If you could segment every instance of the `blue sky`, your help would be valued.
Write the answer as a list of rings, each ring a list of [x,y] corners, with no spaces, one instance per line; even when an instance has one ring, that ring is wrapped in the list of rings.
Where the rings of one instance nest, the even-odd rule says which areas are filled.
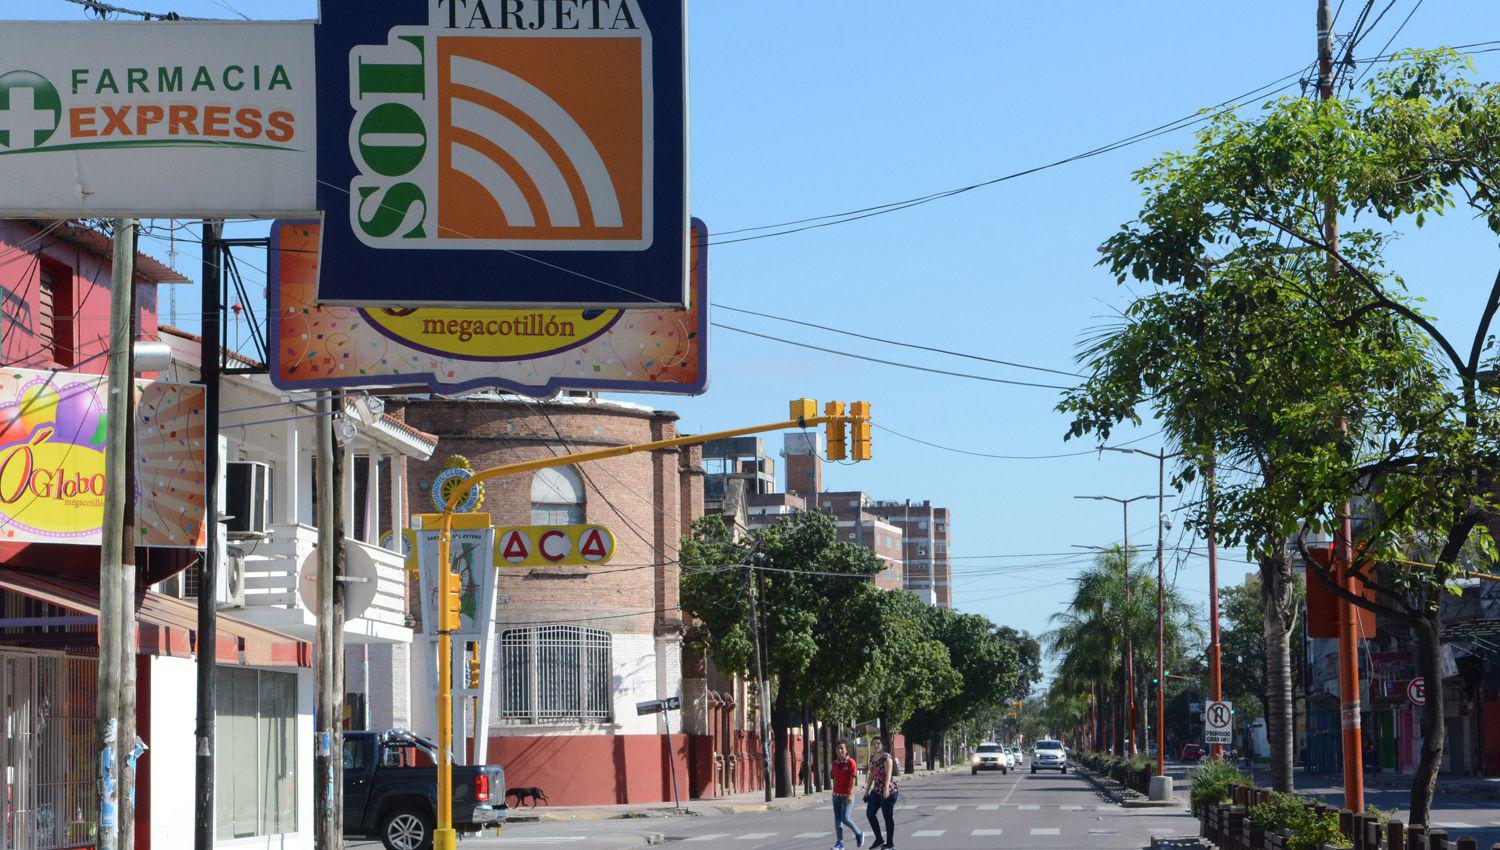
[[[1146,0],[1127,3],[1022,3],[1009,0],[950,0],[941,4],[784,0],[745,3],[693,0],[690,5],[692,209],[716,233],[876,205],[988,179],[1070,156],[1191,114],[1305,67],[1315,56],[1313,0],[1228,3]],[[902,212],[804,233],[716,247],[709,260],[714,301],[885,337],[1065,370],[1071,368],[1080,335],[1109,322],[1130,296],[1095,265],[1098,244],[1136,211],[1140,195],[1129,174],[1157,154],[1189,144],[1190,133],[1179,131],[1120,150]],[[1142,457],[1110,454],[1041,460],[983,459],[937,450],[876,431],[873,463],[830,469],[829,487],[865,490],[880,498],[931,500],[954,509],[957,606],[1036,633],[1065,604],[1079,557],[1016,557],[1119,542],[1121,519],[1117,504],[1073,499],[1074,495],[1132,496],[1155,492],[1155,463]],[[1068,423],[1054,411],[1057,391],[964,380],[863,363],[721,331],[712,338],[711,387],[702,398],[637,397],[681,413],[683,430],[710,430],[778,417],[793,396],[871,401],[877,423],[930,442],[992,454],[1041,455],[1086,448],[1060,439]],[[1465,337],[1497,267],[1494,238],[1470,222],[1449,220],[1407,236],[1393,256],[1444,328]],[[1392,49],[1500,40],[1500,8],[1492,0],[1396,1],[1355,55],[1374,55],[1415,7]],[[939,368],[1048,384],[1060,377],[852,340],[805,328],[719,311],[714,319],[766,334]],[[119,5],[202,16],[311,17],[312,0],[122,0]],[[1207,561],[1189,555],[1174,574],[1191,601],[1206,603]],[[62,0],[32,0],[24,16],[78,20],[79,8]],[[1131,518],[1133,544],[1154,545],[1154,509],[1138,502]],[[1248,570],[1241,553],[1229,552],[1220,582],[1239,583]],[[178,294],[179,323],[193,328],[196,293]],[[1473,57],[1483,77],[1494,78],[1500,53]],[[1347,0],[1338,29],[1347,33],[1361,0]],[[190,244],[177,255],[185,271],[197,269]],[[1155,433],[1150,426],[1117,435],[1121,442]]]

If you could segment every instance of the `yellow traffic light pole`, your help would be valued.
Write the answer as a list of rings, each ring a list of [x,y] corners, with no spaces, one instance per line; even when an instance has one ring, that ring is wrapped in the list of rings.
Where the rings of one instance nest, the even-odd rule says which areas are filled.
[[[847,445],[848,456],[857,461],[870,459],[870,405],[866,402],[853,402],[847,415],[842,402],[828,402],[823,415],[818,415],[816,401],[798,398],[790,403],[790,418],[783,421],[710,433],[550,457],[498,466],[480,471],[457,486],[449,496],[440,521],[438,556],[438,653],[437,710],[438,718],[437,765],[437,824],[434,835],[434,850],[456,850],[457,837],[452,824],[452,633],[460,627],[458,604],[461,594],[460,578],[451,570],[451,535],[455,510],[473,487],[492,479],[555,467],[698,444],[714,440],[819,425],[826,425],[830,460],[844,460]],[[845,428],[851,432],[852,440],[846,441]]]

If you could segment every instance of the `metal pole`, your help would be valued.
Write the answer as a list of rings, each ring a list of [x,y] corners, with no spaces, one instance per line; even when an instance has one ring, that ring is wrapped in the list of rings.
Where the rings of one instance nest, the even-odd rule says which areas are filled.
[[[1134,676],[1133,639],[1130,633],[1133,618],[1127,619],[1126,652],[1125,666],[1126,670],[1126,718],[1125,755],[1130,756],[1137,752],[1138,743],[1137,732],[1138,723]],[[1122,501],[1124,528],[1123,561],[1124,588],[1127,617],[1131,614],[1131,590],[1129,582],[1129,566],[1130,562],[1128,514],[1129,500]]]
[[[1164,635],[1164,497],[1164,471],[1167,454],[1165,446],[1158,457],[1159,465],[1158,515],[1158,536],[1157,555],[1158,577],[1156,598],[1157,604],[1157,665],[1156,721],[1157,776],[1164,775],[1165,738],[1164,734],[1165,670]]]
[[[200,379],[205,387],[205,504],[206,546],[201,569],[197,605],[197,641],[195,803],[194,850],[212,850],[214,845],[215,792],[214,759],[216,684],[216,592],[219,561],[218,525],[219,471],[220,457],[218,439],[220,407],[219,401],[221,310],[219,254],[222,222],[203,220],[201,285],[203,321],[200,351]]]
[[[670,710],[664,709],[662,713],[664,722],[667,747],[672,780],[674,808],[681,809],[679,794],[675,754],[672,743],[672,735],[670,725]]]
[[[773,757],[774,733],[770,725],[771,702],[768,686],[769,651],[768,634],[765,611],[765,599],[766,593],[764,571],[755,570],[757,591],[754,603],[758,608],[756,641],[757,647],[759,716],[762,733],[762,747],[764,764],[765,800],[770,803],[775,793],[773,785]]]
[[[451,499],[442,519],[439,536],[438,569],[441,575],[437,585],[439,589],[439,602],[435,609],[438,618],[437,665],[437,730],[438,734],[436,762],[437,784],[437,822],[434,837],[433,850],[456,850],[457,838],[452,823],[452,787],[451,750],[453,737],[452,696],[452,635],[444,627],[443,607],[447,604],[445,589],[452,577],[447,575],[452,569],[451,545],[452,509],[455,501]]]
[[[119,734],[121,667],[124,639],[122,588],[125,505],[128,500],[126,470],[133,456],[128,445],[129,407],[124,398],[132,391],[130,368],[131,332],[133,325],[133,253],[130,235],[136,225],[134,219],[116,218],[114,224],[107,379],[108,395],[105,441],[105,486],[100,554],[100,581],[98,690],[96,704],[97,733],[101,746],[96,783],[99,802],[97,844],[99,850],[113,850],[117,847],[119,798],[117,748]]]
[[[1217,570],[1218,559],[1215,535],[1215,511],[1216,507],[1215,486],[1216,463],[1210,458],[1206,483],[1207,535],[1207,544],[1209,559],[1210,604],[1210,687],[1213,701],[1222,701],[1222,685],[1220,659],[1221,649]],[[1223,757],[1224,749],[1222,744],[1211,744],[1211,754],[1218,759]]]
[[[1355,813],[1364,812],[1361,716],[1359,693],[1358,650],[1355,622],[1356,614],[1353,604],[1341,598],[1337,600],[1340,696],[1345,798],[1345,808]],[[1333,98],[1333,15],[1329,0],[1318,0],[1317,23],[1319,75],[1318,82],[1319,100],[1325,102]],[[1363,591],[1352,577],[1352,525],[1347,500],[1339,517],[1339,529],[1333,544],[1334,577],[1344,589],[1357,596]],[[1327,191],[1324,198],[1323,238],[1330,251],[1327,265],[1330,284],[1337,279],[1340,264],[1332,254],[1338,247],[1337,202],[1332,191]],[[1340,421],[1341,428],[1347,431],[1347,421]]]

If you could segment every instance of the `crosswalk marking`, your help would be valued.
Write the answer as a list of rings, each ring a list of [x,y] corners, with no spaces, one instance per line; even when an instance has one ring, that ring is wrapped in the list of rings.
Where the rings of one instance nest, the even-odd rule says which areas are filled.
[[[773,837],[778,833],[770,832],[766,832],[762,833],[748,833],[736,837],[736,840],[761,840]]]
[[[1090,829],[1089,832],[1090,835],[1106,836],[1117,835],[1118,831],[1114,830],[1100,829]]]
[[[1448,822],[1444,823],[1438,824],[1439,827],[1447,829],[1470,829],[1479,828],[1475,824],[1460,822]]]
[[[799,839],[816,838],[827,834],[824,832],[805,832],[794,836]]]
[[[998,836],[1002,834],[1004,830],[997,828],[992,829],[976,829],[971,832],[972,836],[980,837],[985,836]]]
[[[935,807],[936,810],[941,811],[956,811],[958,807],[955,805],[940,805]]]
[[[723,839],[729,837],[728,833],[713,833],[696,836],[686,839],[688,841],[700,841],[704,842]]]
[[[1032,804],[1023,804],[1018,806],[1018,810],[1030,810],[1032,811],[1040,809],[1040,805]]]
[[[977,807],[978,810],[984,811],[988,810],[989,811],[999,810],[999,804],[984,804]]]
[[[1149,834],[1156,836],[1177,835],[1177,830],[1173,828],[1155,827],[1148,830]]]
[[[1065,811],[1082,811],[1083,806],[1077,805],[1060,805],[1058,809]]]
[[[1030,835],[1035,836],[1056,836],[1060,834],[1060,830],[1056,828],[1032,828],[1030,831]]]
[[[916,838],[931,837],[941,837],[947,830],[937,829],[935,830],[917,830],[912,833],[912,837]]]

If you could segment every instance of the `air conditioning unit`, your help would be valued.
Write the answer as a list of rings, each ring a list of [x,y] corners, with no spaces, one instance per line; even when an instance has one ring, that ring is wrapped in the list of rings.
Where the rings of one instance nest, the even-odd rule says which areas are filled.
[[[218,608],[243,608],[245,604],[246,562],[244,549],[236,546],[227,546],[224,550],[219,577]]]
[[[225,519],[226,529],[231,539],[260,538],[266,536],[270,509],[270,467],[266,464],[254,462],[230,462],[226,464],[225,489]]]

